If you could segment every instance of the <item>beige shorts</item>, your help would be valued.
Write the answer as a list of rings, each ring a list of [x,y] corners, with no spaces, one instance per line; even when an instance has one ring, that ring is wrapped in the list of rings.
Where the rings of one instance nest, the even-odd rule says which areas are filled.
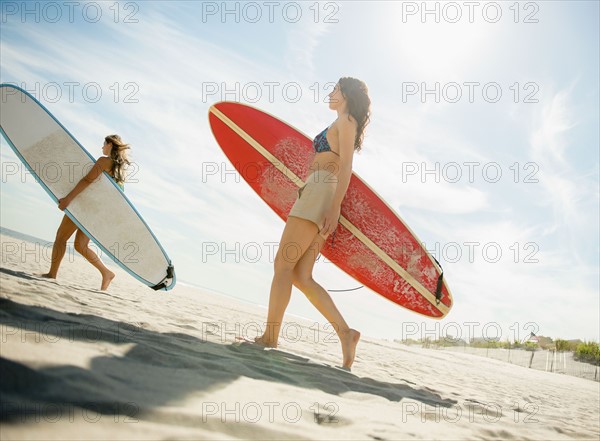
[[[323,227],[326,213],[332,204],[337,186],[337,176],[330,171],[326,170],[317,170],[310,175],[307,179],[305,185],[298,190],[298,197],[288,215],[308,220],[316,224],[320,231]]]

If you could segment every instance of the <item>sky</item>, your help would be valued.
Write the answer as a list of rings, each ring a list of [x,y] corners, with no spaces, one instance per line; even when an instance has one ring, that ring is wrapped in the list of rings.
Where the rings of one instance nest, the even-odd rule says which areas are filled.
[[[530,332],[555,338],[600,340],[599,260],[599,2],[591,1],[477,2],[145,2],[1,2],[0,81],[21,86],[41,101],[93,156],[100,156],[103,137],[116,132],[132,146],[133,163],[125,193],[151,227],[175,265],[179,281],[256,304],[267,305],[275,250],[285,225],[237,174],[213,138],[208,122],[208,107],[221,100],[245,102],[275,115],[313,137],[336,118],[325,99],[340,76],[353,76],[366,82],[372,102],[372,114],[361,153],[354,157],[353,169],[399,214],[442,265],[455,304],[444,320],[430,320],[394,304],[366,288],[331,294],[349,324],[367,335],[391,339],[420,338],[437,333],[465,339],[478,336],[522,341]],[[2,138],[0,149],[2,175],[0,226],[51,241],[62,215]],[[329,290],[353,289],[361,285],[321,257],[315,266],[314,278]],[[325,320],[295,288],[288,312],[324,324]]]

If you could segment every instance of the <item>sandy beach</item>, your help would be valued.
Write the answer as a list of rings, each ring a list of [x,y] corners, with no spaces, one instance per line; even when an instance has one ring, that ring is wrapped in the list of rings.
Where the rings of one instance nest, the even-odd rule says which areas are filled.
[[[171,292],[153,292],[120,270],[107,292],[99,291],[99,274],[79,256],[67,254],[56,281],[38,277],[47,269],[49,252],[44,247],[3,235],[0,276],[1,381],[1,440],[65,439],[328,439],[371,440],[439,439],[512,439],[519,440],[598,439],[600,435],[600,384],[590,380],[534,370],[468,354],[429,350],[370,338],[363,334],[351,373],[338,368],[342,355],[338,341],[324,322],[317,324],[288,317],[278,350],[265,350],[244,341],[261,333],[266,314],[262,308],[180,284]]]

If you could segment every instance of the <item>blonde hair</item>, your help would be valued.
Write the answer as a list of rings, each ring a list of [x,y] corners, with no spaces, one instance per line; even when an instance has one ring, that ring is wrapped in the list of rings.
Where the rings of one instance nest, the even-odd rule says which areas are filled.
[[[117,183],[122,184],[125,182],[125,171],[130,162],[128,158],[127,152],[130,148],[129,144],[124,143],[119,135],[113,134],[115,135],[109,135],[104,138],[106,142],[112,145],[109,155],[112,161],[111,174]]]

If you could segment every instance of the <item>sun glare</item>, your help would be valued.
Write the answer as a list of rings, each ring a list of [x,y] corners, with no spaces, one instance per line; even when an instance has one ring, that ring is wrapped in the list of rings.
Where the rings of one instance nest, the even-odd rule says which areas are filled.
[[[431,9],[424,12],[422,3],[410,2],[401,2],[393,6],[391,13],[386,14],[387,26],[382,26],[383,38],[389,52],[395,54],[394,61],[402,64],[403,68],[425,77],[433,77],[442,73],[446,76],[462,74],[475,64],[479,63],[478,58],[492,34],[497,32],[500,23],[489,23],[491,13],[487,11],[484,17],[482,11],[469,10],[455,2],[436,2],[437,10],[429,3]],[[413,10],[406,7],[406,3],[413,6]]]

